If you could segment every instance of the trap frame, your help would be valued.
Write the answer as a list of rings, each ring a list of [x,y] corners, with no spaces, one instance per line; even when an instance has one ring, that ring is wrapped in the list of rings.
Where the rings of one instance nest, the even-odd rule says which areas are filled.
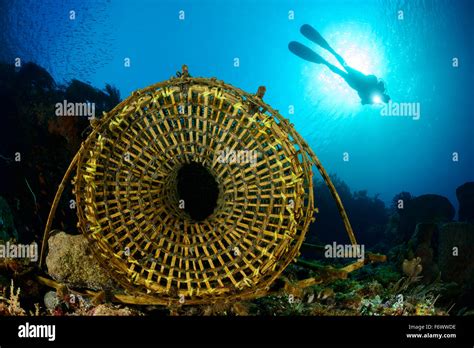
[[[170,79],[136,91],[100,119],[93,122],[93,129],[73,159],[59,186],[45,227],[40,262],[44,260],[47,241],[59,200],[71,174],[75,171],[73,183],[77,206],[78,227],[90,243],[93,254],[114,279],[139,303],[171,305],[178,304],[201,304],[253,298],[264,295],[278,276],[297,256],[315,212],[313,192],[312,165],[316,166],[329,188],[342,218],[351,243],[357,243],[348,218],[334,185],[315,154],[295,130],[292,124],[262,100],[266,88],[260,87],[255,95],[213,78],[192,78],[184,65],[182,73]],[[179,207],[176,180],[179,170],[185,163],[198,162],[215,178],[219,188],[217,207],[209,217],[201,221],[195,221]],[[223,163],[217,160],[217,152],[225,149],[255,151],[260,155],[255,163]],[[355,265],[350,270],[363,266]]]

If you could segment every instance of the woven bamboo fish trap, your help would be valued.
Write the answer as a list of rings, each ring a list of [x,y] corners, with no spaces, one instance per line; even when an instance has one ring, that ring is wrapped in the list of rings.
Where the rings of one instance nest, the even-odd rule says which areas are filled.
[[[289,122],[262,100],[264,87],[255,95],[215,79],[189,77],[186,67],[179,76],[137,91],[96,122],[91,133],[72,162],[61,184],[46,227],[45,240],[49,232],[56,207],[68,175],[75,170],[74,188],[77,204],[78,226],[89,241],[94,255],[115,280],[132,295],[141,296],[143,302],[163,304],[199,304],[262,296],[278,276],[297,256],[315,212],[313,192],[312,166],[316,165],[333,192],[352,242],[356,242],[340,200],[325,171],[312,151]],[[215,180],[219,190],[216,206],[211,215],[197,222],[181,207],[177,187],[177,177],[181,167],[194,162],[206,169]],[[220,151],[245,151],[259,154],[254,162],[220,161],[217,155]]]

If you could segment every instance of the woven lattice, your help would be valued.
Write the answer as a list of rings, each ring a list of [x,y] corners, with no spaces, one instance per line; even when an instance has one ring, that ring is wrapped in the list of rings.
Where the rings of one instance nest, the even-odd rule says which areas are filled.
[[[110,271],[112,276],[131,293],[149,296],[157,303],[206,303],[224,299],[249,298],[263,294],[282,271],[296,257],[314,213],[312,179],[312,153],[288,121],[263,102],[260,96],[250,94],[217,80],[182,76],[136,91],[100,120],[79,153],[75,184],[80,229],[92,244],[97,257]],[[219,189],[217,205],[213,213],[202,221],[195,221],[180,206],[176,180],[181,166],[192,162],[201,164],[214,177]],[[257,153],[256,162],[219,160],[218,152],[235,150]]]

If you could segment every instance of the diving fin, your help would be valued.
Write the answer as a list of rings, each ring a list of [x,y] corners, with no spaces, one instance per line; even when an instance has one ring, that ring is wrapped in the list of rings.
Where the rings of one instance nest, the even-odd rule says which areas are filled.
[[[325,60],[318,54],[309,48],[298,42],[293,41],[289,43],[288,47],[291,52],[297,56],[307,61],[312,62],[318,64],[324,64]]]
[[[319,32],[310,25],[306,24],[305,24],[301,26],[300,31],[305,37],[332,53],[334,50],[330,46],[327,41],[323,38]]]

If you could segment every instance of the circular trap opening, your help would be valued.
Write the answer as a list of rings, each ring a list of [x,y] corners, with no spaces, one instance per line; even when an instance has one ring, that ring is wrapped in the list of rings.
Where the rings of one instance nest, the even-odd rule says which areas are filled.
[[[203,221],[212,214],[217,206],[217,201],[219,193],[219,187],[213,175],[202,165],[196,162],[193,162],[182,165],[178,172],[177,181],[177,188],[180,204],[184,202],[184,211],[194,220],[199,221]]]

